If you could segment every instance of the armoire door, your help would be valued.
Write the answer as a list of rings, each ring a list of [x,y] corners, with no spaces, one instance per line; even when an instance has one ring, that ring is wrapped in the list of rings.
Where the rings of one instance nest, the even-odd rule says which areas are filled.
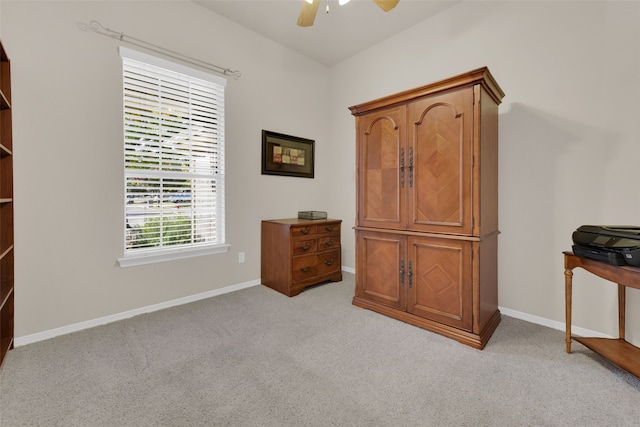
[[[408,156],[411,170],[409,180],[409,187],[407,215],[408,229],[419,231],[465,235],[472,235],[473,137],[473,88],[469,87],[438,95],[430,96],[408,104]]]
[[[407,311],[419,316],[458,328],[472,331],[472,269],[471,254],[472,242],[459,240],[419,237],[408,237],[408,258],[410,263],[409,270]]]
[[[405,282],[406,256],[406,237],[400,235],[362,231],[356,231],[356,296],[404,311],[406,307],[406,286]]]
[[[407,184],[408,173],[403,158],[405,147],[406,110],[404,105],[374,112],[358,117],[357,124],[357,202],[358,226],[382,228],[401,229],[406,228],[405,211],[405,199],[404,188]]]

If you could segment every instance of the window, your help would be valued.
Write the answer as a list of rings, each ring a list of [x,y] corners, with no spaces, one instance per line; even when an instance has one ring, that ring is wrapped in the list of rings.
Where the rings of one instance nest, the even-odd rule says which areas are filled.
[[[216,252],[226,251],[224,221],[224,89],[226,80],[220,77],[121,47],[120,51],[123,61],[124,125],[124,167],[125,203],[124,258],[119,260],[121,267]]]

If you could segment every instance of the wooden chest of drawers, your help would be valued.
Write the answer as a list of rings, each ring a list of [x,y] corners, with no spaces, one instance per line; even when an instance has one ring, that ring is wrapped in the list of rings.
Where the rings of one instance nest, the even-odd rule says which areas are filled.
[[[262,220],[261,231],[261,280],[262,284],[288,296],[294,296],[303,291],[306,287],[327,281],[342,281],[340,235],[341,220],[329,219],[319,220],[293,219]]]

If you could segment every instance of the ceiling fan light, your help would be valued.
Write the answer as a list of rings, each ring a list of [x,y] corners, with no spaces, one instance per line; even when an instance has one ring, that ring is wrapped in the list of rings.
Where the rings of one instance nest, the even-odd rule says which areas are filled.
[[[341,6],[346,4],[351,0],[339,0],[339,5]]]

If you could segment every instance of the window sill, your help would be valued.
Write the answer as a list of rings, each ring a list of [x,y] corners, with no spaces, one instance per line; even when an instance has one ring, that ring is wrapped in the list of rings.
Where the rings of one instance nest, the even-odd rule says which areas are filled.
[[[121,268],[176,260],[220,253],[228,252],[230,245],[228,244],[220,244],[222,245],[211,246],[204,248],[191,248],[169,251],[156,252],[126,256],[117,260]]]

